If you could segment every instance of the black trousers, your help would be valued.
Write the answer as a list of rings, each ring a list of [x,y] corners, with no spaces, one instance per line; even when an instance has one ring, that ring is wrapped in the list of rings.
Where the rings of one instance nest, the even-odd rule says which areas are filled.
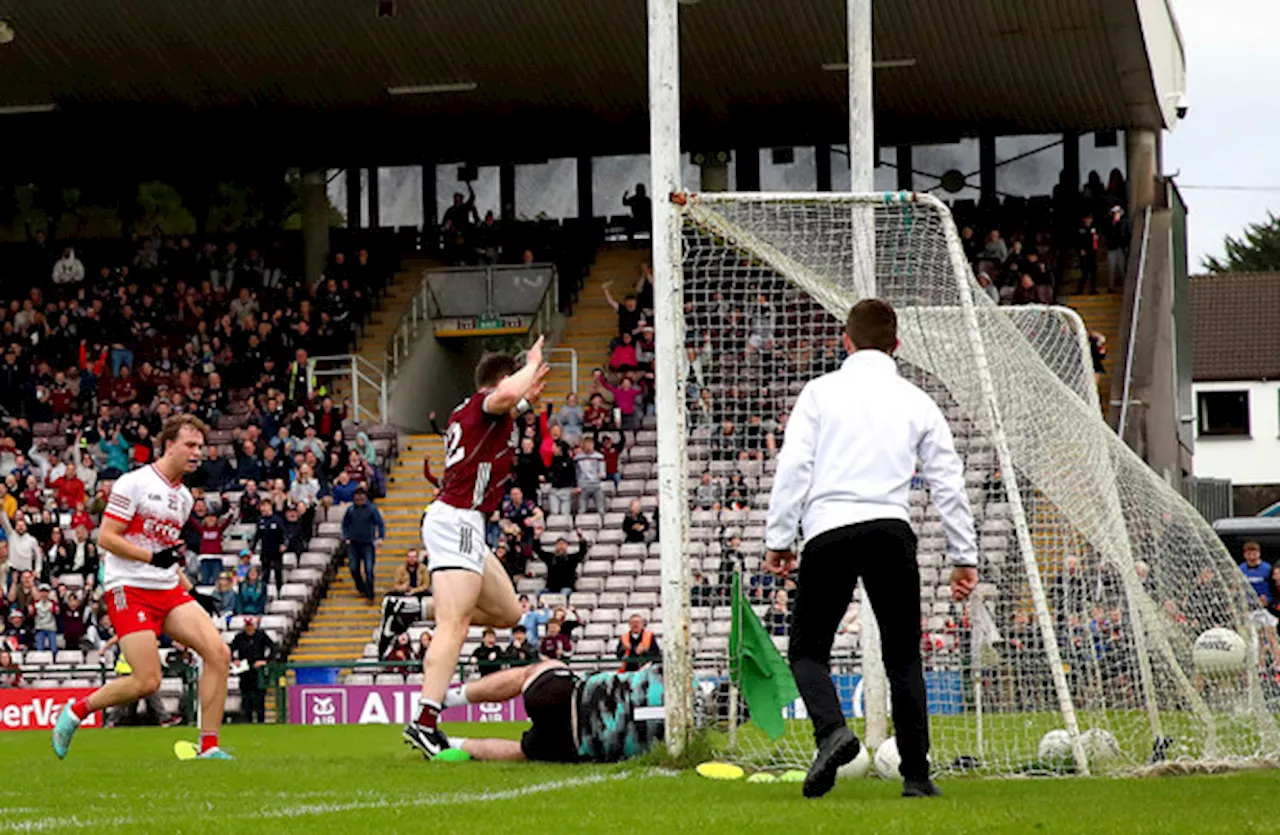
[[[1096,251],[1079,255],[1080,277],[1077,289],[1077,295],[1083,294],[1087,285],[1091,294],[1097,292],[1097,282],[1098,264]]]
[[[827,531],[806,544],[800,564],[789,651],[790,667],[811,719],[818,744],[846,722],[831,675],[830,656],[835,634],[861,577],[879,625],[883,658],[890,690],[894,726],[901,759],[901,773],[905,779],[925,779],[928,775],[929,732],[921,650],[919,573],[916,561],[916,539],[909,525],[899,520],[876,520]]]
[[[265,723],[265,691],[256,688],[247,690],[242,687],[241,694],[242,714],[247,722]]]
[[[273,573],[275,576],[276,586],[278,595],[284,582],[283,563],[283,552],[278,551],[274,553],[269,553],[264,550],[262,554],[262,578],[264,582],[269,583]]]

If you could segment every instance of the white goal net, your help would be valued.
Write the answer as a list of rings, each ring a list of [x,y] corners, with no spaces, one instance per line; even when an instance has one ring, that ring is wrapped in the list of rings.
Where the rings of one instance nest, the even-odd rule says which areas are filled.
[[[1225,549],[1198,513],[1124,445],[1101,417],[1088,349],[1078,316],[1058,307],[996,307],[973,281],[947,208],[931,197],[910,195],[720,195],[689,196],[679,208],[683,252],[678,284],[685,332],[678,369],[659,363],[657,374],[678,374],[686,401],[688,516],[684,549],[692,602],[688,624],[695,683],[708,737],[736,761],[761,766],[807,766],[814,746],[800,702],[788,709],[785,735],[774,740],[757,728],[729,682],[730,583],[736,570],[753,607],[785,657],[792,595],[759,572],[771,476],[789,408],[805,381],[839,367],[843,321],[859,295],[871,292],[897,307],[902,346],[897,356],[900,372],[934,396],[948,418],[966,467],[966,484],[979,529],[982,606],[951,603],[941,523],[923,486],[911,492],[911,514],[919,545],[925,661],[935,769],[1010,775],[1065,764],[1079,771],[1137,767],[1155,760],[1207,765],[1276,755],[1280,741],[1270,710],[1275,629],[1255,625],[1254,600]],[[863,690],[862,614],[855,598],[835,643],[833,674],[848,716],[862,732]],[[1198,637],[1215,627],[1230,634],[1193,652]]]

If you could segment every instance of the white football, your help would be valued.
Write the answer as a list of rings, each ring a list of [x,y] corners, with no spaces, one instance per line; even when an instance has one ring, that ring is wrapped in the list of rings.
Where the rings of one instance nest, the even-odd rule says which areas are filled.
[[[1081,745],[1090,765],[1101,765],[1118,759],[1121,755],[1120,747],[1114,734],[1105,729],[1097,728],[1092,728],[1083,732],[1081,736]]]
[[[848,763],[839,767],[837,774],[838,778],[845,779],[855,779],[864,777],[870,772],[872,765],[872,756],[864,743],[855,758]]]
[[[1056,729],[1045,733],[1038,745],[1037,756],[1040,761],[1045,762],[1059,763],[1073,759],[1070,733],[1064,729]]]
[[[876,748],[874,758],[875,770],[881,779],[900,779],[900,769],[901,759],[897,744],[896,737],[890,737]]]
[[[1193,646],[1192,657],[1197,671],[1203,674],[1231,674],[1243,672],[1247,664],[1247,647],[1243,638],[1235,630],[1219,627],[1208,629],[1198,636]]]
[[[895,737],[890,736],[874,751],[874,762],[876,774],[883,779],[901,779],[900,767],[901,758]],[[932,763],[931,755],[927,762]]]

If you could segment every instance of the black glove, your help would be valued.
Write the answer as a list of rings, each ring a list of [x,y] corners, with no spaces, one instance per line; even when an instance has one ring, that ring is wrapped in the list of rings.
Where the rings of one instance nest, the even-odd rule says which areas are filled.
[[[185,549],[180,546],[172,546],[152,554],[150,564],[158,568],[164,569],[185,562]]]
[[[198,604],[211,616],[215,616],[218,614],[217,609],[217,603],[212,596],[198,592],[192,591],[191,595],[194,601]]]

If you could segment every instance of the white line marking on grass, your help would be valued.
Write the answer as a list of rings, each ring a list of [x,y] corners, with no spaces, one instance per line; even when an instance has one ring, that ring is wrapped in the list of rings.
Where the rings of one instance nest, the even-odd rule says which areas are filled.
[[[290,818],[351,812],[391,807],[423,807],[464,805],[470,803],[485,803],[523,798],[532,795],[591,785],[624,780],[647,779],[671,774],[654,769],[635,773],[597,774],[544,782],[505,790],[477,792],[462,792],[427,796],[405,800],[401,798],[380,798],[376,800],[310,804],[262,809],[256,812],[238,816],[250,818]]]
[[[504,790],[476,792],[459,792],[406,799],[399,796],[383,796],[361,793],[362,799],[343,802],[316,803],[270,807],[249,811],[216,811],[222,820],[241,819],[289,819],[388,808],[451,806],[514,800],[534,795],[611,782],[640,780],[676,776],[678,772],[654,768],[637,772],[625,771],[612,774],[595,774],[550,781]],[[88,819],[78,816],[18,821],[0,821],[0,833],[32,833],[58,829],[79,829],[107,826],[121,827],[139,824],[134,819],[126,817]]]

